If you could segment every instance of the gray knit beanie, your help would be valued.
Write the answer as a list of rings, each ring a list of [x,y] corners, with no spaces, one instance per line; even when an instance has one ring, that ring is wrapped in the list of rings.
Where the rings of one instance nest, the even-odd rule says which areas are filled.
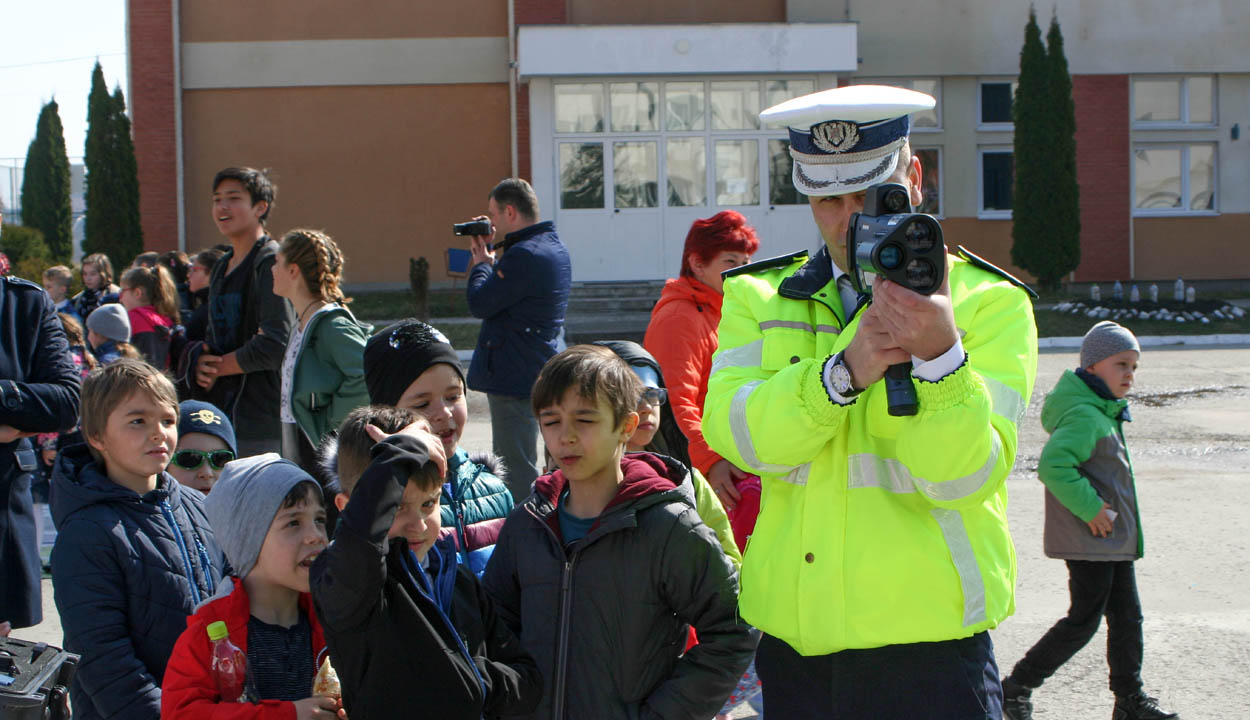
[[[1106,358],[1127,350],[1134,350],[1140,352],[1140,346],[1133,333],[1126,328],[1112,321],[1104,320],[1094,325],[1086,334],[1082,342],[1080,357],[1080,367],[1088,368]]]
[[[254,568],[270,526],[286,495],[301,482],[317,482],[294,463],[283,459],[274,452],[260,455],[237,459],[228,463],[210,493],[204,499],[204,510],[217,541],[222,548],[237,577],[243,578]]]
[[[87,319],[87,328],[108,339],[117,342],[129,342],[131,338],[131,326],[126,308],[118,303],[106,303],[96,308]]]

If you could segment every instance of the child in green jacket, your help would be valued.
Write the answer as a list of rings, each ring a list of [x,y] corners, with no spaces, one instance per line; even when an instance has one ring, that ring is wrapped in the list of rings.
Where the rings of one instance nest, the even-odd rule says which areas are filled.
[[[1125,396],[1132,386],[1140,354],[1140,346],[1129,329],[1105,320],[1092,327],[1083,339],[1079,369],[1065,372],[1044,402],[1041,420],[1050,437],[1041,454],[1038,473],[1046,488],[1045,555],[1067,561],[1071,602],[1067,616],[1056,623],[1022,658],[1003,682],[1005,719],[1026,720],[1032,717],[1031,692],[1092,639],[1105,615],[1108,623],[1108,663],[1110,667],[1110,688],[1116,696],[1113,720],[1160,720],[1179,717],[1160,708],[1155,699],[1145,695],[1140,674],[1143,655],[1142,614],[1133,563],[1144,554],[1134,477],[1122,429],[1123,422],[1130,420]]]

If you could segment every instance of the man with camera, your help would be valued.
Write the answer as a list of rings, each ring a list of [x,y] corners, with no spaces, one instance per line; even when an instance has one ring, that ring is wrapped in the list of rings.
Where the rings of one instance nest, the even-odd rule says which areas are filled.
[[[487,393],[491,416],[493,451],[504,460],[507,475],[505,479],[517,503],[526,498],[539,471],[537,448],[539,428],[530,404],[530,391],[545,361],[564,348],[564,324],[571,281],[571,261],[551,221],[539,222],[539,201],[528,181],[510,177],[497,184],[488,195],[487,215],[475,218],[476,227],[456,227],[457,234],[471,234],[471,266],[467,286],[468,307],[473,316],[483,320],[468,376],[469,388]]]
[[[1012,277],[965,251],[946,256],[935,219],[910,214],[910,205],[920,203],[922,167],[909,148],[910,113],[934,107],[933,97],[896,87],[850,86],[802,96],[765,111],[760,119],[789,126],[794,186],[808,197],[824,247],[727,271],[724,306],[703,421],[706,440],[722,457],[763,477],[762,510],[745,557],[739,612],[764,633],[756,659],[769,713],[790,718],[1000,718],[1001,688],[988,631],[1013,612],[1015,558],[1007,526],[1005,481],[1015,459],[1018,424],[1036,375],[1036,330],[1027,294]],[[936,264],[923,269],[912,263],[937,239]],[[878,277],[861,283],[852,260]],[[875,186],[898,182],[905,196]]]

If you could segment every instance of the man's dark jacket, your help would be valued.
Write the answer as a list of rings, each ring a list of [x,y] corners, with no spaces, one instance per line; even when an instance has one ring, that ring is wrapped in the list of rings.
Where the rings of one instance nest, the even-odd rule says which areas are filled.
[[[256,242],[250,283],[242,301],[242,324],[236,336],[245,340],[236,348],[213,347],[212,351],[221,354],[235,352],[238,364],[245,371],[242,375],[220,378],[208,394],[195,384],[195,398],[209,401],[226,411],[232,420],[238,441],[278,440],[282,435],[278,409],[281,392],[280,372],[289,336],[295,321],[295,314],[287,300],[273,293],[272,267],[275,263],[278,244],[265,235]],[[217,261],[210,276],[208,338],[214,338],[212,299],[222,291],[233,252],[232,248]],[[194,386],[194,368],[189,375]]]
[[[622,461],[624,482],[584,538],[566,545],[561,533],[557,507],[568,484],[560,470],[537,479],[532,495],[509,515],[482,580],[504,620],[520,635],[523,647],[534,656],[547,681],[542,703],[530,717],[536,720],[614,720],[710,718],[720,709],[751,660],[758,637],[737,615],[738,576],[711,529],[701,522],[695,510],[685,467],[671,459],[649,453],[629,453]],[[683,654],[688,625],[695,627],[700,643]]]
[[[40,286],[17,278],[0,277],[0,423],[28,432],[65,432],[77,424],[81,376],[70,355],[68,343],[53,303]],[[0,444],[0,621],[9,621],[16,629],[41,623],[40,562],[30,485],[40,464],[31,438]]]
[[[333,663],[342,684],[344,708],[353,720],[424,717],[446,720],[479,720],[483,716],[529,712],[538,702],[543,683],[533,659],[523,651],[518,640],[502,621],[471,571],[457,564],[451,596],[451,616],[441,610],[429,587],[417,574],[426,572],[415,564],[403,538],[386,539],[409,478],[429,462],[428,452],[418,439],[395,435],[373,446],[371,463],[358,482],[341,516],[333,543],[315,560],[311,572],[311,589]],[[443,563],[456,564],[458,555],[451,546],[435,546],[429,554]]]
[[[498,395],[528,397],[541,367],[562,348],[564,324],[571,282],[571,264],[568,251],[557,235],[553,222],[541,222],[507,235],[500,247],[503,251],[494,264],[480,263],[471,269],[467,286],[468,307],[472,315],[483,320],[467,380],[471,389]]]
[[[55,600],[64,631],[65,650],[82,655],[70,689],[75,719],[157,720],[160,715],[160,691],[166,664],[197,603],[210,598],[223,577],[226,561],[203,511],[203,495],[163,472],[156,489],[142,496],[111,481],[83,443],[63,449],[57,457],[52,483],[51,508],[58,535],[51,559]]]

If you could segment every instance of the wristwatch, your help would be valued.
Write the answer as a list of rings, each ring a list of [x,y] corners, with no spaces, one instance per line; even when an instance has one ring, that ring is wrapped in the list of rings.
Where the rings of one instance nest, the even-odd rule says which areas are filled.
[[[827,375],[829,386],[836,393],[844,398],[851,399],[863,391],[854,389],[850,371],[845,363],[843,353],[839,352],[831,360]]]

